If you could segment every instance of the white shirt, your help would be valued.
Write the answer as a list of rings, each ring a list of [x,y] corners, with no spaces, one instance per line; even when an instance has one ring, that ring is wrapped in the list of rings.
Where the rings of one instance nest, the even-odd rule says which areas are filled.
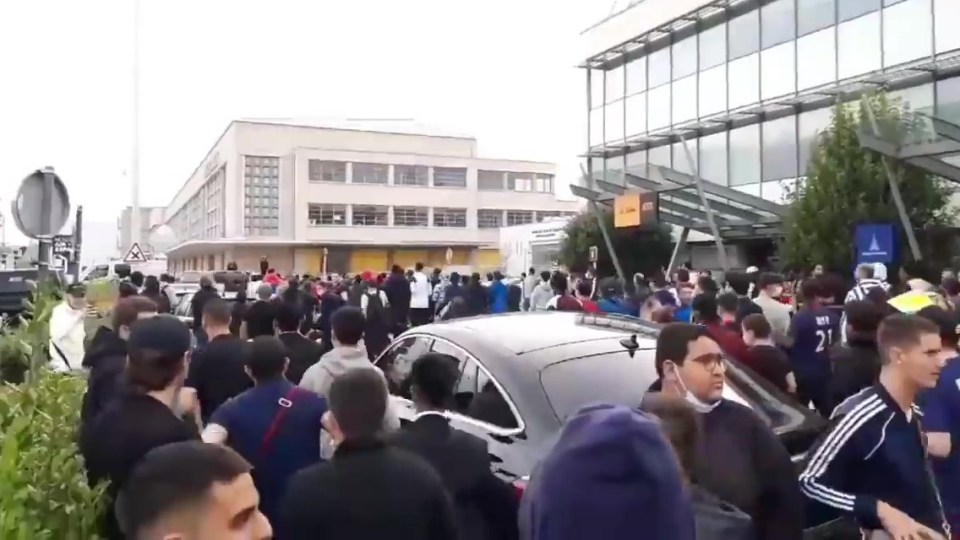
[[[81,370],[84,353],[85,330],[84,325],[85,309],[77,310],[71,307],[67,301],[63,301],[54,308],[51,314],[50,325],[50,353],[51,359],[50,366],[54,371],[65,372],[73,370]]]
[[[426,275],[422,272],[415,272],[413,275],[413,280],[410,285],[411,289],[411,298],[410,309],[420,309],[429,308],[429,304],[431,292],[431,287],[430,282]]]

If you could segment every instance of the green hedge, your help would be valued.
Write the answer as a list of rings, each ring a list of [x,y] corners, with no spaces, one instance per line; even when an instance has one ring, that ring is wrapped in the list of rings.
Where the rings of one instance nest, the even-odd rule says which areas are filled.
[[[84,380],[75,376],[51,373],[46,367],[49,312],[58,300],[53,290],[36,292],[28,309],[32,316],[14,328],[5,328],[0,335],[0,363],[5,377],[23,380],[21,384],[5,382],[0,385],[0,539],[49,540],[89,540],[97,538],[96,523],[101,510],[103,487],[89,488],[76,442],[82,398],[85,387]]]

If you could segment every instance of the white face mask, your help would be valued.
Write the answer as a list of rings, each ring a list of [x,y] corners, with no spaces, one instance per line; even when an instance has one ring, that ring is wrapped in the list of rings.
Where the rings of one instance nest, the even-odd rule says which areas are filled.
[[[688,390],[679,372],[679,368],[674,365],[675,374],[683,392],[683,397],[691,406],[697,412],[705,414],[710,412],[716,408],[720,404],[720,400],[710,403],[700,399]]]

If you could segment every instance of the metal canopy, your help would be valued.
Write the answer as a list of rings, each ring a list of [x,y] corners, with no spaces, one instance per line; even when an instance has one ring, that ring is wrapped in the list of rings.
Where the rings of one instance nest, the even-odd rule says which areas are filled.
[[[899,129],[882,129],[890,126],[873,126],[863,123],[857,133],[861,147],[874,151],[884,156],[921,169],[955,183],[960,184],[960,169],[953,158],[960,153],[960,108],[942,105],[936,112],[930,109],[921,109],[915,113],[924,126],[919,133],[906,134],[906,140]]]
[[[648,171],[607,171],[605,178],[602,172],[595,173],[591,179],[595,189],[577,185],[570,186],[574,195],[594,203],[612,206],[616,196],[638,191],[659,193],[660,220],[665,223],[710,234],[709,213],[712,212],[719,234],[725,239],[768,237],[782,234],[782,220],[787,211],[787,207],[707,181],[701,182],[709,204],[709,209],[705,208],[696,190],[696,179],[691,175],[664,167],[648,165]]]

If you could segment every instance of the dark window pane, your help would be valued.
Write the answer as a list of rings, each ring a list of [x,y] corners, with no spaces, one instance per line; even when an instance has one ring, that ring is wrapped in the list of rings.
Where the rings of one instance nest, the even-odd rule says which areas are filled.
[[[759,23],[759,12],[755,10],[733,19],[728,24],[728,60],[732,60],[752,53],[757,51],[759,47],[759,36],[760,32]]]
[[[798,34],[801,36],[830,26],[835,24],[836,14],[835,0],[797,0],[797,24]]]
[[[776,120],[767,122],[762,125],[763,134],[762,171],[764,180],[778,180],[797,177],[797,150],[796,117],[790,116]]]
[[[881,9],[881,0],[841,0],[838,5],[839,21],[846,21],[860,16],[867,13]]]
[[[564,420],[581,407],[587,404],[600,401],[633,407],[639,406],[646,390],[657,378],[654,364],[653,351],[638,351],[633,359],[625,350],[586,357],[571,359],[552,364],[542,371],[540,378],[544,390],[558,418]]]
[[[770,47],[790,40],[795,37],[795,7],[794,0],[777,0],[761,8],[761,30],[762,48]]]

